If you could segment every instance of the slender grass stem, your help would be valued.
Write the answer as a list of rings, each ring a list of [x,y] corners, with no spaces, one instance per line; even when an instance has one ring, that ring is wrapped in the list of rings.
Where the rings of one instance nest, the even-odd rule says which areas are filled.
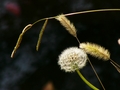
[[[41,41],[43,33],[47,24],[48,20],[49,19],[46,19],[42,28],[40,31],[38,41],[36,47],[37,52],[38,51]]]
[[[104,90],[105,90],[105,88],[103,84],[102,83],[102,82],[99,77],[97,73],[90,60],[89,61],[89,57],[88,60],[96,76],[101,85],[103,89]]]
[[[93,85],[88,81],[86,80],[79,70],[76,70],[76,71],[80,77],[88,86],[94,90],[100,90],[98,88]]]
[[[70,16],[80,14],[92,13],[99,12],[105,12],[116,11],[120,11],[120,9],[99,9],[95,10],[89,10],[77,12],[72,13],[64,14],[66,16]],[[34,25],[39,22],[47,19],[53,19],[57,17],[55,16],[51,17],[49,17],[40,19],[33,23],[32,25]]]
[[[80,41],[77,36],[75,37],[79,44],[80,44]]]

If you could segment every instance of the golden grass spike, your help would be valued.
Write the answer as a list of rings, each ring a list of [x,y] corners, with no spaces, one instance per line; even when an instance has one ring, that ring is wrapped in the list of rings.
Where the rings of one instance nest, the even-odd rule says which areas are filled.
[[[39,37],[38,40],[36,47],[37,52],[38,51],[42,37],[44,31],[48,21],[47,17],[42,28],[40,31]]]
[[[111,59],[110,59],[110,55],[109,51],[102,47],[96,44],[91,43],[87,42],[88,43],[82,43],[80,44],[80,48],[84,49],[86,52],[87,53],[91,55],[100,59],[103,59],[105,61],[110,60],[110,64],[111,63],[116,69],[120,74],[120,64],[119,66],[116,62]]]
[[[12,52],[11,57],[12,58],[13,58],[16,51],[19,47],[22,40],[22,38],[25,32],[31,28],[32,26],[32,24],[28,24],[23,30],[21,34],[20,34],[16,44]]]
[[[76,29],[72,23],[65,17],[66,16],[62,14],[57,16],[56,16],[55,20],[56,18],[59,22],[60,20],[60,22],[66,29],[69,33],[75,37],[77,37],[76,30]]]
[[[104,48],[99,45],[87,42],[88,43],[82,43],[80,44],[80,48],[84,49],[86,52],[87,53],[91,55],[100,59],[104,59],[102,60],[106,61],[110,59],[110,54],[108,50]]]

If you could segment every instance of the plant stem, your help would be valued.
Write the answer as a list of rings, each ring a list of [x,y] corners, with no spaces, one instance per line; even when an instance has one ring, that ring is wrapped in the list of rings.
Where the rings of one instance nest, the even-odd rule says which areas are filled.
[[[79,70],[76,70],[76,71],[80,77],[88,86],[94,90],[100,90],[97,88],[84,78],[84,77]]]
[[[65,16],[69,16],[81,14],[91,13],[100,12],[105,12],[116,11],[120,11],[120,9],[99,9],[95,10],[90,10],[77,12],[72,13],[64,14]],[[34,25],[39,22],[47,19],[53,19],[57,17],[55,16],[51,17],[49,17],[40,19],[33,23],[32,25]]]

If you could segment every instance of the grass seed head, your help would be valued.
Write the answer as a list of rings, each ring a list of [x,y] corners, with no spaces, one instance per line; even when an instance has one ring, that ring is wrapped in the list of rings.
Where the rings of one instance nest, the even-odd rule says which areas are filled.
[[[81,50],[82,49],[87,53],[91,55],[100,59],[103,59],[105,61],[110,59],[110,54],[108,50],[104,48],[99,45],[87,42],[88,43],[81,43],[80,46]]]

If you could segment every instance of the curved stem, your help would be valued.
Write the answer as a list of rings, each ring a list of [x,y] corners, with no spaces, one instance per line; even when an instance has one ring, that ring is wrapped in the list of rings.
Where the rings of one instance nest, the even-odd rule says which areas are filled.
[[[94,10],[89,10],[77,12],[65,14],[65,16],[75,15],[80,14],[90,13],[99,12],[112,11],[120,11],[120,9],[98,9]]]
[[[45,18],[40,19],[33,23],[26,26],[23,30],[21,34],[18,39],[19,39],[17,43],[19,43],[15,45],[17,46],[15,46],[13,51],[11,55],[12,59],[14,55],[19,46],[20,42],[21,44],[22,37],[25,33],[27,30],[28,30],[34,25],[41,21],[43,21],[47,19],[48,20],[49,19],[53,19],[57,17],[56,16]],[[120,11],[120,9],[99,9],[97,10],[90,10],[77,12],[72,13],[64,14],[66,16],[70,16],[80,14],[90,13],[99,12],[112,11]],[[80,43],[80,42],[76,36],[77,41]],[[114,64],[113,61],[112,64]]]
[[[84,78],[84,76],[79,72],[81,71],[77,70],[76,71],[81,78],[88,86],[94,90],[100,90],[97,88]]]
[[[120,9],[98,9],[96,10],[89,10],[77,12],[65,14],[63,15],[68,16],[80,14],[91,13],[99,12],[112,11],[120,11]],[[39,22],[47,19],[53,19],[57,17],[55,16],[51,17],[49,17],[40,19],[33,23],[32,25],[34,25]]]

